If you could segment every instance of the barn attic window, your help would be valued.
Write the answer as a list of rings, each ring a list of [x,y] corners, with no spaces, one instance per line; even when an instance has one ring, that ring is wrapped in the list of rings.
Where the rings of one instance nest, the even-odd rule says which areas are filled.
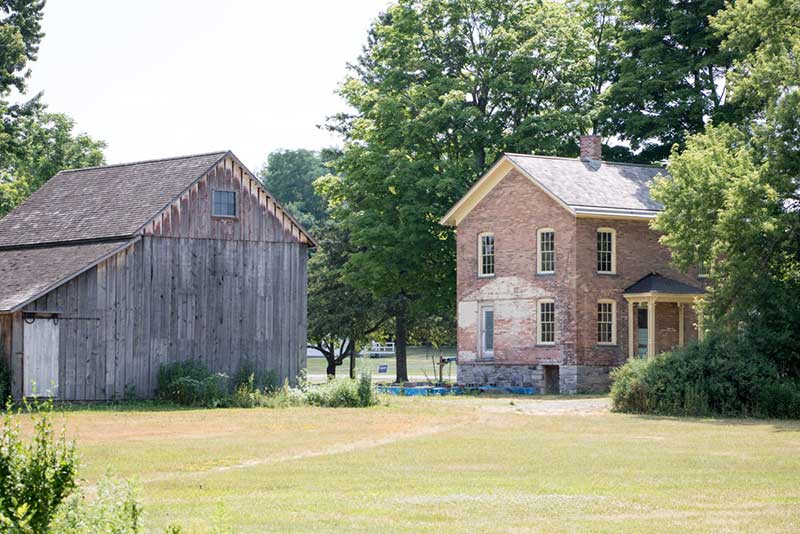
[[[233,191],[214,191],[213,196],[212,215],[219,217],[237,217],[236,200],[236,193]]]

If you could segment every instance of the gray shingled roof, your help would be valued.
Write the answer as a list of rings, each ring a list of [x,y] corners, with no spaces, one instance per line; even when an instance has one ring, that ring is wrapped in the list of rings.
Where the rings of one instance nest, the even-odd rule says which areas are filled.
[[[56,246],[0,250],[0,312],[7,312],[53,288],[111,254],[116,250],[124,248],[128,240],[78,245]]]
[[[658,166],[623,164],[604,162],[587,162],[575,159],[515,154],[504,154],[507,158],[578,213],[585,212],[613,212],[617,210],[638,211],[653,213],[662,210],[663,206],[650,197],[650,186],[654,177],[660,173],[666,175],[666,171]]]
[[[651,273],[644,277],[625,289],[623,293],[630,294],[655,293],[684,294],[703,294],[704,290],[664,276],[658,273]]]
[[[119,237],[133,234],[228,153],[216,152],[208,154],[117,165],[62,171],[52,178],[21,205],[0,221],[0,247]]]

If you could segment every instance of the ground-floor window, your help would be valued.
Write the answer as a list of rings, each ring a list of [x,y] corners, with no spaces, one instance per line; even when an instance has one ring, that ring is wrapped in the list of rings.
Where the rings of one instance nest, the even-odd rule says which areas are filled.
[[[492,306],[485,306],[481,308],[481,315],[480,319],[481,325],[481,337],[480,341],[481,345],[481,355],[486,358],[492,358],[494,350],[494,311]]]
[[[599,300],[597,306],[597,342],[600,344],[616,344],[616,304],[614,300]]]
[[[543,299],[538,301],[537,340],[537,344],[554,344],[555,340],[555,308],[553,299]]]

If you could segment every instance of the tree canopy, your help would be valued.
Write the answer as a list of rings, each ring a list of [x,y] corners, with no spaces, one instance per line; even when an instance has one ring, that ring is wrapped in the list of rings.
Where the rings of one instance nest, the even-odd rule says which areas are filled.
[[[800,337],[800,224],[800,102],[800,64],[800,1],[761,0],[733,4],[713,18],[713,27],[722,37],[723,50],[740,58],[735,62],[728,78],[731,102],[748,116],[738,123],[709,126],[705,132],[688,138],[685,149],[673,151],[668,168],[673,178],[660,180],[653,193],[666,207],[655,223],[679,266],[704,261],[710,265],[713,282],[707,305],[711,328],[750,346],[752,350],[773,360],[783,372],[800,377],[800,350],[796,342]]]

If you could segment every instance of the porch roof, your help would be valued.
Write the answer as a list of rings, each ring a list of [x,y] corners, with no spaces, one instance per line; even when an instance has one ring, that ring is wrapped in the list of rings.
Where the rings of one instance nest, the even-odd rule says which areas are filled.
[[[625,289],[624,296],[635,295],[680,295],[685,296],[700,295],[705,293],[704,289],[696,287],[662,275],[656,272],[647,275]]]

